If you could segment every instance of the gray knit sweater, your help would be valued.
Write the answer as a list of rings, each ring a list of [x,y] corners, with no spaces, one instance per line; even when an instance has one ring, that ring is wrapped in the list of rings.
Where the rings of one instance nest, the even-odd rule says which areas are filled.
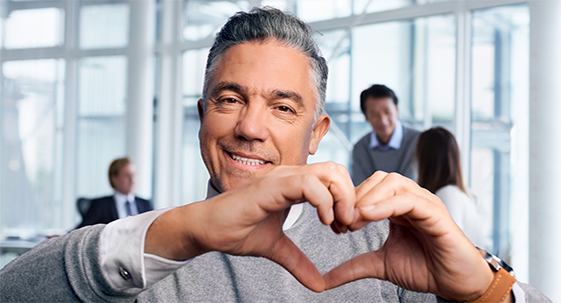
[[[393,149],[386,150],[382,150],[378,148],[370,148],[371,132],[360,139],[354,146],[352,154],[352,175],[353,183],[357,186],[365,180],[377,170],[381,170],[387,172],[396,172],[415,180],[416,179],[411,165],[414,157],[414,152],[420,132],[414,129],[403,126],[403,139],[401,143],[401,147],[397,150]]]

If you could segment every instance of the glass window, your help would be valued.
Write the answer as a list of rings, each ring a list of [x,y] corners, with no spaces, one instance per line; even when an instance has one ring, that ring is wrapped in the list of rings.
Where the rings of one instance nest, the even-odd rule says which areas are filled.
[[[350,16],[352,12],[352,1],[342,0],[302,0],[298,1],[282,0],[261,0],[261,6],[270,6],[293,12],[300,18],[306,22],[312,22],[332,19]]]
[[[410,100],[411,82],[411,73],[412,27],[410,21],[390,22],[358,27],[353,30],[352,61],[353,80],[352,89],[352,95],[358,100],[361,91],[375,83],[384,84],[393,89],[403,103],[399,103],[401,117],[410,111],[402,107]],[[360,112],[360,105],[358,101],[352,103],[355,110]]]
[[[126,47],[128,43],[129,25],[129,6],[125,3],[118,4],[94,5],[83,6],[81,9],[80,40],[80,48],[85,49],[110,48]]]
[[[107,176],[107,170],[112,160],[118,157],[125,156],[126,138],[126,80],[127,62],[125,57],[91,57],[80,60],[79,79],[79,91],[77,161],[77,187],[76,191],[78,196],[92,197],[112,193]]]
[[[192,50],[184,52],[183,57],[183,98],[185,106],[196,106],[196,102],[201,98],[202,94],[206,61],[209,49],[210,48],[203,48],[205,49]]]
[[[425,18],[419,18],[415,20],[415,41],[413,70],[414,74],[413,93],[413,113],[415,121],[424,121],[424,126],[440,125],[451,128],[455,110],[455,79],[456,53],[455,18],[451,15],[443,15]],[[426,109],[430,113],[425,116]]]
[[[350,67],[350,43],[349,32],[346,30],[336,30],[315,35],[323,55],[328,62],[329,70],[329,74],[327,88],[325,111],[331,118],[331,126],[329,132],[321,142],[317,153],[309,158],[309,163],[328,161],[335,161],[346,165],[349,161],[349,153],[352,147],[348,139],[351,131],[351,122],[350,115],[352,114],[349,104],[349,98],[351,78]]]
[[[363,26],[353,29],[352,38],[352,99],[351,106],[355,114],[352,118],[357,120],[353,127],[351,141],[354,142],[370,131],[371,127],[363,122],[364,118],[360,112],[359,94],[372,84],[385,84],[396,92],[399,99],[399,115],[402,122],[421,129],[436,124],[451,126],[454,113],[455,95],[455,18],[451,15],[417,18],[413,21],[397,21]]]
[[[414,4],[415,0],[374,0],[376,1],[368,0],[354,0],[354,14],[359,15],[363,13],[369,13],[382,11],[386,10],[395,9],[407,6]]]
[[[230,16],[239,11],[246,11],[250,9],[249,5],[249,1],[214,1],[192,0],[185,0],[183,10],[184,24],[183,33],[183,37],[185,40],[194,41],[201,40],[215,34],[226,22]]]
[[[206,189],[209,176],[201,157],[198,138],[199,122],[197,107],[197,102],[202,96],[204,73],[208,48],[186,51],[183,55],[183,129],[182,148],[181,152],[182,158],[182,199],[184,203],[189,203],[194,201],[198,201],[206,197]]]
[[[383,11],[396,9],[405,7],[413,5],[419,5],[436,2],[451,1],[449,0],[354,0],[354,14],[358,15],[364,12],[367,13],[379,12]]]
[[[361,91],[375,83],[384,84],[393,89],[399,97],[400,120],[419,129],[435,124],[452,127],[455,105],[455,57],[456,53],[455,18],[451,15],[442,15],[406,21],[389,22],[362,26],[354,28],[349,38],[346,30],[337,30],[324,33],[317,37],[321,49],[328,62],[330,70],[330,77],[328,81],[326,110],[332,119],[332,127],[324,144],[330,145],[327,149],[331,155],[336,150],[350,152],[353,143],[372,130],[360,110],[359,96]],[[326,152],[326,149],[319,149],[318,154]],[[323,158],[319,155],[313,158]]]
[[[493,252],[504,258],[511,258],[511,252],[520,251],[525,248],[511,239],[509,235],[514,225],[510,222],[509,217],[520,217],[516,212],[523,212],[527,207],[528,185],[528,111],[529,17],[527,5],[520,5],[474,11],[472,23],[471,115],[472,119],[471,128],[471,185],[484,209],[485,222],[493,222],[492,228]],[[527,237],[527,226],[520,231],[518,239]],[[527,224],[527,220],[518,220],[516,225]]]
[[[8,49],[44,47],[50,47],[62,45],[64,34],[63,26],[64,24],[64,14],[62,10],[55,8],[45,8],[43,9],[37,9],[19,10],[11,12],[5,22],[4,47]]]
[[[346,106],[349,100],[350,82],[350,41],[348,31],[344,30],[335,30],[337,31],[332,31],[316,34],[316,38],[323,55],[328,62],[329,70],[329,74],[327,88],[327,92],[326,103],[342,103]]]
[[[293,7],[288,7],[288,3],[286,2],[289,0],[261,0],[261,6],[270,6],[283,10],[295,11]]]
[[[345,17],[350,16],[352,10],[351,5],[352,1],[342,0],[301,0],[296,2],[296,12],[299,17],[306,22],[311,22],[331,19]]]
[[[88,57],[80,60],[80,76],[79,81],[80,85],[79,96],[79,115],[83,117],[86,116],[121,116],[125,114],[126,108],[126,57]]]
[[[64,99],[60,93],[64,88],[64,61],[52,59],[40,60],[12,61],[3,63],[2,68],[3,75],[0,114],[1,129],[0,142],[0,159],[2,166],[0,173],[0,235],[24,239],[36,235],[35,231],[43,229],[63,228],[60,216],[61,201],[60,182],[62,174],[63,113]]]

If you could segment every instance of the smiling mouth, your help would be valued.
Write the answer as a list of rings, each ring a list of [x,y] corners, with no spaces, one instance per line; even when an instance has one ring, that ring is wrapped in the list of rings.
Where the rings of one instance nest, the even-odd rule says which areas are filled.
[[[235,161],[242,164],[252,166],[264,165],[269,162],[265,161],[256,159],[252,159],[243,157],[233,154],[229,153],[230,157]]]

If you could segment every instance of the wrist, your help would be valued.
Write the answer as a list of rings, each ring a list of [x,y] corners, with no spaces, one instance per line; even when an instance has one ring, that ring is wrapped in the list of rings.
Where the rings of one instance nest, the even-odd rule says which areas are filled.
[[[475,247],[474,253],[479,255],[477,265],[473,264],[472,266],[474,270],[468,279],[465,279],[461,285],[456,285],[455,290],[459,292],[454,295],[446,294],[442,293],[437,296],[438,303],[459,302],[512,302],[512,286],[516,280],[513,275],[513,271],[511,267],[503,261],[481,249]],[[469,288],[463,288],[462,286],[469,286]],[[464,295],[459,295],[462,291]]]
[[[491,284],[482,296],[473,301],[469,301],[470,303],[489,302],[511,302],[511,291],[516,279],[511,275],[505,270],[505,269],[501,268],[494,274],[494,278]]]
[[[192,258],[206,252],[197,243],[192,235],[193,228],[192,227],[194,218],[190,218],[190,214],[196,213],[189,210],[198,203],[194,203],[182,207],[178,207],[163,214],[155,220],[149,228],[146,236],[144,249],[145,253],[155,255],[170,260],[180,261]]]
[[[483,289],[473,294],[473,295],[457,301],[449,301],[438,296],[438,302],[456,302],[479,303],[511,302],[513,302],[512,287],[516,281],[512,268],[502,260],[497,257],[490,254],[487,251],[477,248],[482,257],[483,260],[486,264],[485,280],[491,282],[485,282]]]
[[[511,293],[512,287],[516,281],[515,276],[514,278],[512,268],[499,258],[490,254],[484,250],[478,248],[480,253],[489,266],[489,268],[493,274],[493,279],[484,293],[480,295],[477,299],[468,302],[474,302],[472,303],[481,302],[512,302],[512,295]]]

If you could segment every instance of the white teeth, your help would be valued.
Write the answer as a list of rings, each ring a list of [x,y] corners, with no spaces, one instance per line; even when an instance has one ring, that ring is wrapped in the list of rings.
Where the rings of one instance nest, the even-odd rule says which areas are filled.
[[[265,163],[265,161],[263,161],[255,159],[251,159],[239,156],[232,154],[232,158],[237,162],[241,163],[245,165],[264,165]]]

